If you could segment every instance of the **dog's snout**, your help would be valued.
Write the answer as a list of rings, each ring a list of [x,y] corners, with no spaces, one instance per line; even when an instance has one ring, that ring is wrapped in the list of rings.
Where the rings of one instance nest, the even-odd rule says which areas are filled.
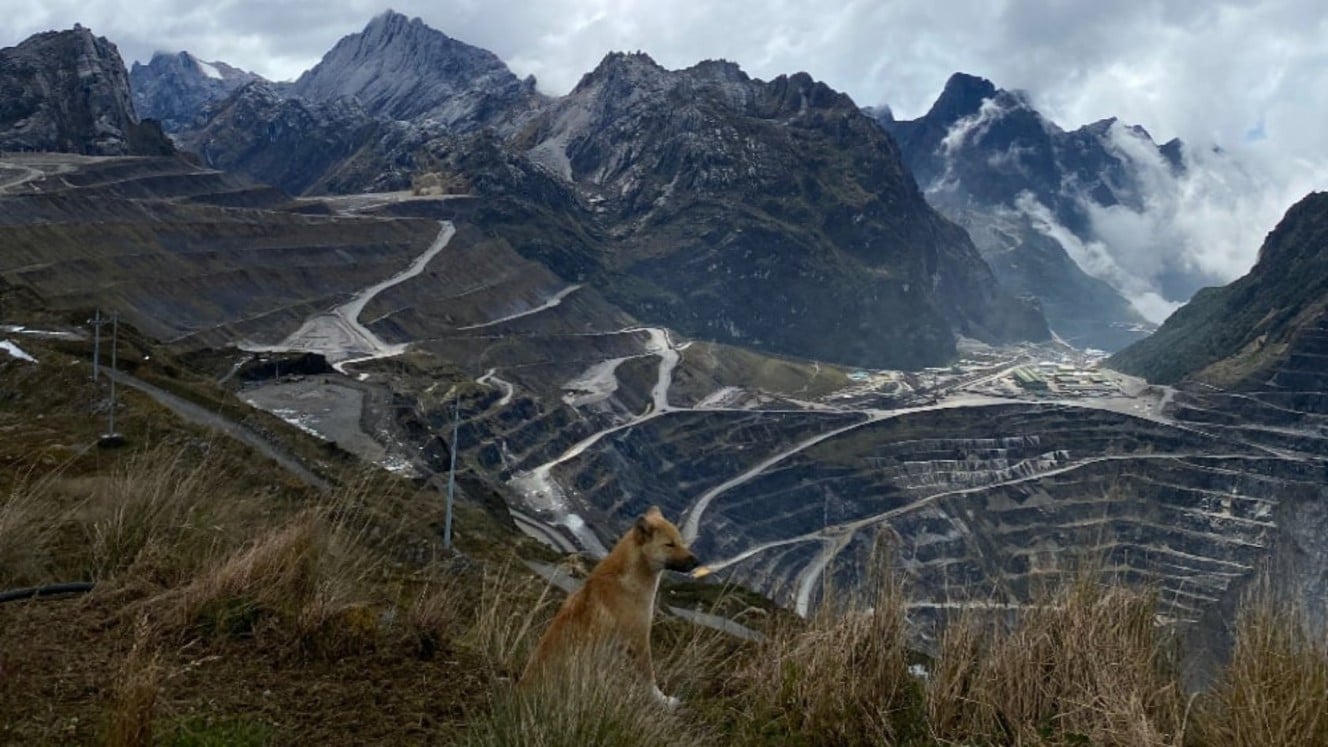
[[[689,554],[684,558],[678,559],[673,559],[666,563],[666,567],[670,570],[686,573],[698,567],[701,563],[695,555]]]

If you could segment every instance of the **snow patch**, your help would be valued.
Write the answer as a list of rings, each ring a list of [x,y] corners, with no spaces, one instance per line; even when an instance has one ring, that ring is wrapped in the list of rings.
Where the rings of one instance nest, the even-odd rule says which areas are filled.
[[[10,356],[17,359],[37,364],[37,360],[28,354],[16,344],[9,340],[4,340],[0,342],[0,349],[7,351]]]
[[[223,79],[221,72],[213,65],[203,61],[195,57],[193,60],[201,72],[208,78],[219,80]]]

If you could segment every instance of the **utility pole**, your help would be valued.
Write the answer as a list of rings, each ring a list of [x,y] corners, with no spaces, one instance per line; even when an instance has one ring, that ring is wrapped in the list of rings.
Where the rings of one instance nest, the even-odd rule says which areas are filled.
[[[454,404],[454,426],[450,448],[450,465],[446,499],[446,506],[444,532],[444,550],[452,551],[452,533],[456,462],[457,458],[459,426],[460,419],[459,414],[459,391]]]
[[[94,327],[93,378],[94,382],[98,381],[99,374],[100,338],[100,332],[101,326],[105,323],[101,316],[99,307],[97,308],[93,319],[88,320]]]
[[[111,370],[108,376],[110,383],[110,405],[108,413],[108,430],[99,440],[99,444],[105,447],[110,447],[122,445],[125,439],[115,430],[116,388],[116,380],[115,375],[117,367],[118,317],[118,312],[113,312],[111,316],[112,331],[111,354]]]

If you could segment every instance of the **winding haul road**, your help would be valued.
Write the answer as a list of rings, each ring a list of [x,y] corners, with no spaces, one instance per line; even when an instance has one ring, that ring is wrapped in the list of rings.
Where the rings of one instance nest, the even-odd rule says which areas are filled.
[[[981,485],[934,492],[884,512],[749,547],[735,556],[709,563],[717,571],[742,563],[773,549],[808,542],[820,543],[821,548],[793,580],[793,601],[797,613],[807,615],[825,570],[853,540],[857,532],[924,509],[941,500],[1054,477],[1107,461],[1182,460],[1197,457],[1244,460],[1287,459],[1288,455],[1252,443],[1261,453],[1214,454],[1205,452],[1157,454],[1106,455],[1076,459],[1069,463],[1025,464],[1028,468]],[[607,437],[670,413],[730,410],[710,407],[713,398],[705,398],[695,407],[680,407],[669,403],[669,391],[682,347],[675,344],[666,329],[633,326],[619,333],[648,332],[643,354],[659,357],[657,380],[651,391],[651,404],[645,412],[625,422],[603,429],[581,440],[554,459],[512,479],[510,483],[540,515],[553,515],[555,524],[576,523],[578,540],[594,535],[574,513],[562,488],[552,474],[553,468],[575,459]],[[857,417],[856,421],[804,440],[771,455],[737,475],[692,498],[679,526],[688,542],[696,540],[707,509],[727,493],[766,474],[799,453],[873,423],[917,413],[958,408],[977,408],[1013,404],[1027,401],[971,391],[971,387],[980,386],[1008,374],[1022,363],[1017,359],[975,379],[946,387],[943,400],[932,404],[888,410],[848,407],[820,407],[794,411],[840,417]],[[1067,407],[1109,411],[1202,435],[1208,435],[1186,424],[1176,422],[1163,411],[1175,392],[1163,387],[1159,401],[1150,403],[1129,396],[1113,400],[1063,398],[1044,402]],[[616,389],[614,371],[621,358],[590,369],[576,381],[586,385],[593,377],[597,393]],[[583,548],[597,555],[603,552],[597,538],[592,543],[582,541]],[[1228,515],[1191,508],[1195,512],[1216,519],[1237,520]],[[575,406],[599,399],[586,396],[568,401]],[[1227,541],[1232,539],[1200,532],[1204,539]],[[1197,530],[1169,527],[1173,531],[1193,534]]]
[[[271,346],[246,344],[241,348],[254,352],[309,352],[322,354],[338,372],[346,374],[345,365],[399,355],[409,347],[408,343],[388,344],[358,321],[365,306],[383,291],[420,275],[431,261],[446,248],[455,233],[455,225],[449,221],[440,221],[440,231],[431,245],[404,270],[380,282],[358,291],[351,300],[325,313],[311,318],[279,344]]]
[[[753,412],[749,409],[716,407],[727,395],[723,390],[688,408],[670,403],[670,389],[685,346],[675,343],[669,330],[660,327],[638,326],[593,334],[646,334],[640,353],[595,364],[566,386],[585,393],[563,398],[567,404],[577,407],[601,401],[618,388],[616,369],[625,360],[653,356],[660,360],[648,405],[639,415],[591,434],[546,463],[512,477],[508,483],[522,497],[525,507],[510,510],[519,528],[565,552],[579,548],[600,557],[608,551],[573,506],[552,473],[555,467],[577,458],[605,438],[675,412]],[[1287,459],[1286,454],[1174,454],[1110,455],[1077,459],[1068,464],[1041,464],[986,484],[932,493],[887,511],[747,548],[737,555],[709,563],[716,571],[742,563],[771,549],[809,542],[819,543],[822,547],[792,581],[795,610],[805,616],[824,573],[860,530],[927,507],[942,499],[1040,480],[1108,461],[1162,459],[1178,460],[1199,456],[1233,459]],[[797,454],[870,424],[917,413],[949,409],[1006,405],[1025,401],[970,391],[1017,369],[1023,360],[1018,358],[972,380],[949,383],[936,391],[945,399],[931,404],[887,410],[817,404],[801,409],[770,411],[816,413],[855,421],[789,446],[691,499],[680,526],[687,541],[695,541],[707,510],[727,493],[766,474]],[[342,374],[347,364],[397,355],[406,349],[409,343],[387,344],[358,321],[366,305],[382,292],[421,274],[427,265],[446,248],[456,231],[452,223],[444,221],[434,242],[404,270],[355,294],[348,302],[308,320],[279,345],[254,350],[321,352]],[[1133,398],[1119,402],[1070,399],[1047,400],[1051,404],[1088,409],[1109,409],[1128,416],[1198,433],[1196,429],[1173,421],[1163,410],[1175,392],[1168,388],[1161,391],[1161,401],[1148,406]],[[535,307],[485,322],[457,328],[461,331],[489,328],[551,310],[583,286],[578,284],[564,288]],[[515,386],[499,377],[497,369],[490,369],[475,382],[498,388],[503,394],[496,404],[501,407],[513,401]],[[35,177],[26,173],[0,186],[1,190]]]

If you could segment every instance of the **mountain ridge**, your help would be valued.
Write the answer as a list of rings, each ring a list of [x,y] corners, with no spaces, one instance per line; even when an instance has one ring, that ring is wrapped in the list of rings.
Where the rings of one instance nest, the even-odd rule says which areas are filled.
[[[454,39],[430,27],[421,20],[389,10],[373,18],[362,31],[342,38],[315,66],[301,75],[290,87],[289,94],[317,102],[354,97],[371,116],[393,120],[422,121],[453,130],[470,130],[484,125],[527,100],[538,98],[533,77],[520,81],[495,54]]]
[[[1092,222],[1083,205],[1143,207],[1138,168],[1115,144],[1115,137],[1134,137],[1147,146],[1152,142],[1144,128],[1125,126],[1112,117],[1067,132],[1038,112],[1024,93],[1001,89],[986,78],[955,72],[926,114],[916,120],[898,121],[888,109],[867,111],[898,140],[903,155],[930,202],[952,219],[969,229],[981,252],[1002,282],[1016,292],[1038,297],[1058,335],[1078,345],[1115,350],[1139,338],[1152,326],[1115,287],[1087,272],[1067,251],[1066,241],[1085,242],[1092,240]],[[1173,169],[1181,168],[1179,140],[1156,148]]]
[[[260,76],[219,61],[206,62],[186,51],[176,53],[156,52],[147,64],[135,62],[129,70],[129,81],[135,109],[139,116],[159,120],[167,133],[175,133],[191,128],[195,120],[207,106],[224,98],[247,83],[265,80]]]
[[[166,155],[174,150],[155,120],[140,121],[134,113],[128,78],[116,45],[77,24],[73,29],[36,34],[16,46],[0,49],[0,149],[54,151],[99,155]]]
[[[1328,387],[1328,375],[1313,375],[1314,368],[1324,372],[1321,330],[1328,316],[1328,193],[1314,191],[1292,206],[1269,234],[1259,251],[1257,262],[1248,273],[1227,286],[1202,289],[1188,304],[1180,308],[1152,335],[1108,359],[1112,367],[1162,383],[1173,383],[1186,379],[1237,389],[1311,389]],[[1290,386],[1290,380],[1302,381]]]

